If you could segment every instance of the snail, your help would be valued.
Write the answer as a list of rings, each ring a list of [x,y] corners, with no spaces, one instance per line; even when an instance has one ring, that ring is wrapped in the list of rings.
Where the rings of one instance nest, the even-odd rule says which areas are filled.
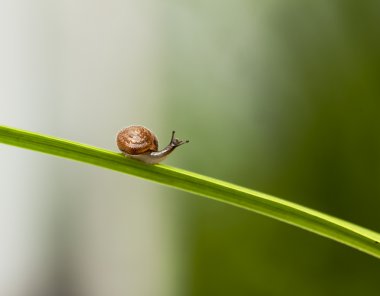
[[[128,127],[121,130],[117,135],[117,145],[124,155],[131,158],[136,159],[148,164],[156,164],[162,161],[177,147],[184,144],[189,142],[188,140],[184,141],[174,138],[175,131],[172,132],[171,140],[169,144],[162,150],[158,151],[158,141],[156,136],[148,129],[142,126],[134,125]]]

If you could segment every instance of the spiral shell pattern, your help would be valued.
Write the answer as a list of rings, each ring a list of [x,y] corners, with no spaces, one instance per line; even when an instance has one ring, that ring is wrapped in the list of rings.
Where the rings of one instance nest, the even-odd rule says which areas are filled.
[[[142,126],[130,126],[123,129],[118,133],[117,138],[117,145],[121,151],[127,154],[132,155],[136,155],[158,150],[158,141],[155,135],[148,129]]]

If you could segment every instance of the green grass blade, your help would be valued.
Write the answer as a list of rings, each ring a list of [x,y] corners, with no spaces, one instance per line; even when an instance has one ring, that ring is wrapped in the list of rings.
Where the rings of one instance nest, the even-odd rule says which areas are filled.
[[[374,256],[380,259],[380,234],[342,220],[302,206],[259,192],[198,174],[165,165],[147,165],[135,160],[127,159],[119,153],[65,140],[8,127],[0,126],[0,143],[3,143],[37,151],[71,159],[95,165],[143,178],[199,195],[226,203],[271,217],[329,238]]]

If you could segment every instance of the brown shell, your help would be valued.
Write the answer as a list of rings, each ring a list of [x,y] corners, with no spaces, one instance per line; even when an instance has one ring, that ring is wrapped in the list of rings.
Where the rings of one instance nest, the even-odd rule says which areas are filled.
[[[155,135],[148,129],[142,126],[130,126],[125,128],[118,133],[117,138],[117,145],[121,151],[127,154],[134,155],[142,154],[147,152],[154,151],[158,151],[158,141]]]

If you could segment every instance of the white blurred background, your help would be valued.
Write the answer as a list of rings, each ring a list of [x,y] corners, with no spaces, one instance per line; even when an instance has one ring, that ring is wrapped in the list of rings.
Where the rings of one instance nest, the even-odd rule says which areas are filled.
[[[158,193],[158,186],[126,176],[39,154],[2,145],[0,156],[0,295],[12,296],[23,295],[170,295],[176,290],[173,260],[176,248],[171,238],[171,224]],[[159,58],[161,51],[159,1],[43,1],[16,0],[0,2],[0,123],[6,125],[57,136],[115,150],[114,138],[120,128],[133,123],[142,124],[159,131],[161,113]],[[167,141],[170,131],[162,141]]]

